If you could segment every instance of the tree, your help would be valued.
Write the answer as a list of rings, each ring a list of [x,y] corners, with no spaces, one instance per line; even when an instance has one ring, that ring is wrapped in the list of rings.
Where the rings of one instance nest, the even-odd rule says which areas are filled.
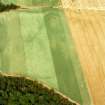
[[[0,1],[0,12],[2,12],[7,11],[20,8],[20,6],[18,6],[12,3],[10,4],[3,4],[1,1],[1,0]]]

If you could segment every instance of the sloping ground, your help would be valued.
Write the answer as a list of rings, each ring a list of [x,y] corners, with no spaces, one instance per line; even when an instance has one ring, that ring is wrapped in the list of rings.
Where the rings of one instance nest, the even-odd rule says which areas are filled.
[[[75,42],[78,53],[80,59],[84,74],[88,83],[89,89],[94,102],[94,105],[105,105],[105,65],[104,67],[105,63],[105,30],[104,32],[105,24],[105,11],[103,10],[104,11],[80,10],[74,10],[69,9],[65,10],[66,15],[68,19],[69,23],[73,38]]]
[[[22,10],[16,10],[0,13],[0,34],[0,47],[0,69],[2,72],[14,75],[19,75],[31,77],[32,79],[36,79],[44,82],[53,88],[54,88],[60,91],[71,98],[72,99],[78,102],[82,105],[91,105],[91,101],[89,95],[84,78],[82,73],[81,68],[76,51],[75,52],[75,47],[72,40],[71,35],[67,26],[63,10],[62,9],[46,8],[41,8],[37,8]]]

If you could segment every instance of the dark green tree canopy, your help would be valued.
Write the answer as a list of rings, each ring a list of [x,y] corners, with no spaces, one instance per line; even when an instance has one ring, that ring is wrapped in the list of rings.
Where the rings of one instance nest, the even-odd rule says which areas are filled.
[[[64,97],[58,93],[53,90],[55,89],[50,89],[45,86],[42,84],[36,81],[34,81],[27,79],[23,77],[18,77],[4,76],[0,75],[0,105],[75,105],[77,104]]]
[[[20,6],[18,6],[12,3],[10,4],[3,4],[0,0],[0,12],[8,11],[11,10],[20,8]]]

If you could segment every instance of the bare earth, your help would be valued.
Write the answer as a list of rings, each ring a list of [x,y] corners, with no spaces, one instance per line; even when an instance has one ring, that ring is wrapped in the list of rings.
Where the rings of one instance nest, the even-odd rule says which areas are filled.
[[[103,5],[102,0],[91,0],[91,3],[90,0],[84,0],[84,2],[82,2],[83,0],[74,1],[74,2],[68,0],[68,1],[65,0],[61,3],[63,3],[63,7],[65,8],[65,13],[67,17],[72,35],[73,38],[75,43],[80,60],[83,70],[84,74],[88,84],[89,90],[93,100],[94,105],[105,105],[105,10],[103,7]],[[81,5],[77,4],[80,2]],[[90,6],[90,10],[89,8]]]

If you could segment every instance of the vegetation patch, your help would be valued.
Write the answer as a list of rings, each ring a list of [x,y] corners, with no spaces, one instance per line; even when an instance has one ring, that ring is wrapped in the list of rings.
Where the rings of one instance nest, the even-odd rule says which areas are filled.
[[[0,74],[0,105],[77,105],[77,104],[71,101],[67,98],[56,92],[52,89],[51,89],[36,81],[33,81],[29,79],[23,78],[25,77],[21,77],[5,76]]]
[[[0,12],[8,11],[20,8],[21,7],[17,5],[10,3],[12,4],[3,4],[0,0]]]

